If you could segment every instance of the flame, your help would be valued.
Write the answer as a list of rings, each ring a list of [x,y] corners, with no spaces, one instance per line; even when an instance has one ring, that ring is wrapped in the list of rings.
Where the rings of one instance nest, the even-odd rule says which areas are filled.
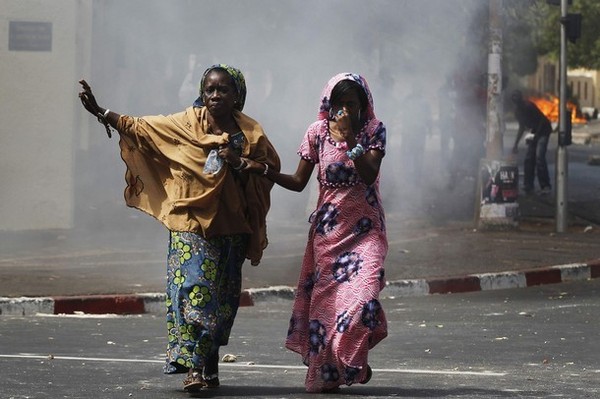
[[[544,97],[528,97],[529,100],[535,104],[546,117],[552,122],[558,122],[559,118],[559,99],[555,96],[549,94]],[[583,124],[587,123],[587,120],[579,115],[577,108],[575,104],[571,102],[567,102],[567,109],[570,111],[573,124]]]

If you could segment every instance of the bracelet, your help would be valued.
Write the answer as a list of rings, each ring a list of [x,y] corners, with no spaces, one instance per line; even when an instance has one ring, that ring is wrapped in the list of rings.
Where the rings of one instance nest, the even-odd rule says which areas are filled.
[[[269,169],[269,165],[265,163],[262,164],[265,166],[265,170],[263,172],[263,176],[267,176]]]
[[[241,160],[240,164],[236,167],[231,166],[234,170],[239,171],[245,169],[248,164],[247,163],[242,157]]]
[[[364,154],[365,150],[363,146],[361,144],[357,144],[353,149],[346,151],[347,156],[353,161],[357,158]]]
[[[110,138],[112,137],[110,125],[106,118],[107,118],[108,114],[111,111],[107,108],[104,113],[97,112],[97,119],[100,123],[104,125],[108,136]]]

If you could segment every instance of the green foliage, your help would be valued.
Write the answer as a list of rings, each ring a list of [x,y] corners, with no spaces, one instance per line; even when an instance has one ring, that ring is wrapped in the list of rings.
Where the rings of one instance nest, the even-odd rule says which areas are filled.
[[[541,53],[539,49],[539,36],[536,32],[546,19],[545,13],[547,9],[542,1],[536,0],[508,0],[503,2],[504,10],[504,56],[506,68],[509,75],[525,76],[534,73],[537,68],[537,57]]]
[[[582,34],[575,44],[568,42],[567,47],[567,62],[570,68],[600,69],[600,23],[600,2],[596,0],[574,0],[572,5],[568,9],[568,13],[582,13]],[[553,59],[558,60],[560,53],[560,7],[549,5],[544,1],[538,1],[537,10],[541,13],[530,20],[536,38],[538,55],[549,55]]]

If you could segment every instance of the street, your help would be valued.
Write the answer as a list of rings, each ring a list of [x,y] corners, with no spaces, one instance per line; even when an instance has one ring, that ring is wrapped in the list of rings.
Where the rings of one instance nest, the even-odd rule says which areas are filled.
[[[600,365],[597,342],[599,338],[597,315],[600,310],[600,280],[548,285],[530,288],[420,297],[389,298],[383,301],[389,324],[389,336],[370,353],[370,362],[375,374],[368,385],[344,387],[338,395],[350,398],[357,397],[411,398],[428,397],[459,398],[546,398],[550,397],[591,398],[600,396]],[[161,316],[147,314],[138,316],[88,315],[61,316],[41,315],[26,317],[1,316],[0,331],[1,398],[183,398],[190,396],[182,390],[182,375],[170,376],[162,374],[163,350],[166,344],[165,324]],[[222,348],[221,354],[235,354],[237,362],[220,364],[221,388],[202,392],[197,397],[257,398],[262,397],[285,398],[322,397],[326,395],[305,394],[303,385],[304,371],[300,358],[283,347],[292,301],[280,299],[241,308],[228,346]]]

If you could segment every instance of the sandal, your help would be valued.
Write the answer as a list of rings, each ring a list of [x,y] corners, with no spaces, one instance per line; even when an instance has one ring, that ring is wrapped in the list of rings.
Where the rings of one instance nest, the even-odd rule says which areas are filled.
[[[190,392],[196,392],[207,386],[205,381],[200,372],[191,370],[183,381],[184,386],[184,390]]]
[[[372,369],[368,364],[367,367],[367,371],[366,376],[364,380],[359,383],[363,384],[367,384],[371,379],[373,374]]]
[[[206,388],[217,388],[220,386],[220,382],[218,376],[218,374],[213,374],[208,376],[204,376],[204,380]]]

